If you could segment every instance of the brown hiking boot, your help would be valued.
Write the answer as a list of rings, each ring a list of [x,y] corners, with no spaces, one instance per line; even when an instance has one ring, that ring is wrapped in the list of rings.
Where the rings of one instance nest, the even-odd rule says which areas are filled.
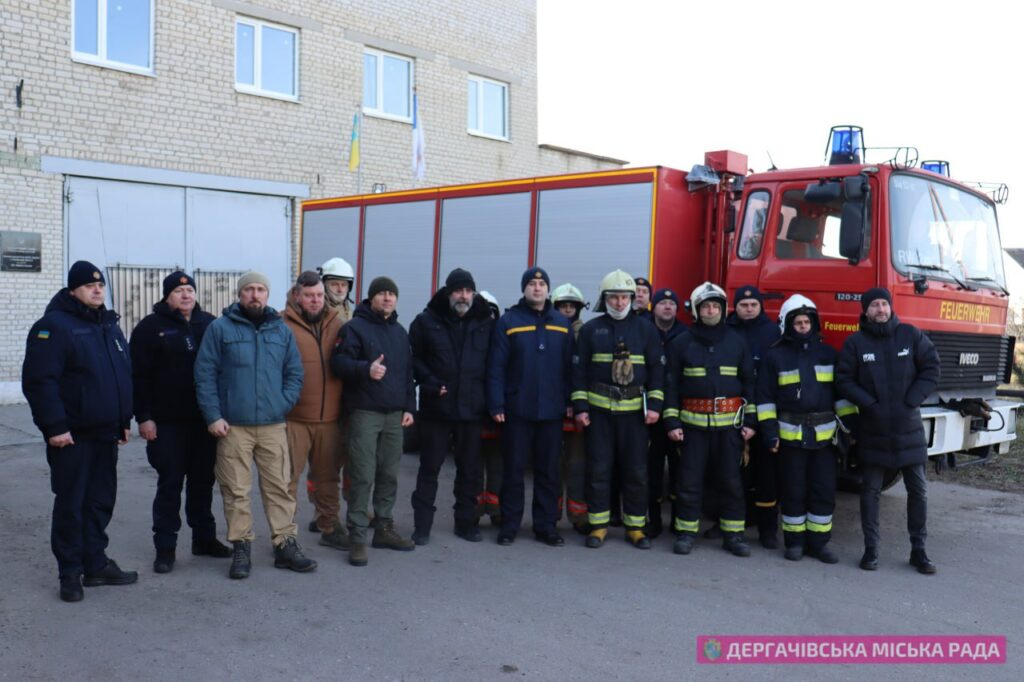
[[[394,528],[393,522],[388,522],[383,524],[375,530],[372,542],[372,547],[377,548],[384,548],[402,551],[411,551],[415,549],[415,543],[408,539],[401,537]]]
[[[349,563],[353,566],[366,566],[368,562],[367,544],[363,543],[352,543],[349,552]]]

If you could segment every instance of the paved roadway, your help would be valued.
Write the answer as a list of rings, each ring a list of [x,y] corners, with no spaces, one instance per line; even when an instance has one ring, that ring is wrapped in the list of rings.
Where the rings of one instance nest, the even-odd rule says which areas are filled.
[[[406,553],[371,549],[368,568],[350,568],[343,553],[317,546],[313,535],[301,530],[300,541],[321,564],[315,573],[304,575],[274,569],[265,522],[258,510],[252,578],[241,582],[227,579],[227,560],[193,557],[186,550],[169,576],[152,573],[149,511],[156,480],[137,437],[121,450],[119,498],[110,530],[110,554],[122,567],[141,571],[134,586],[87,588],[84,602],[67,605],[58,599],[55,566],[48,544],[51,497],[43,447],[24,406],[0,407],[0,543],[3,566],[0,595],[0,677],[7,679],[325,679],[348,680],[681,680],[695,677],[840,680],[869,675],[881,679],[1024,679],[1024,596],[1021,589],[1024,548],[1024,497],[934,482],[930,488],[930,554],[940,567],[937,576],[920,576],[908,566],[902,488],[884,494],[882,566],[875,574],[857,569],[861,546],[855,496],[841,494],[835,520],[839,565],[827,566],[808,558],[795,565],[757,546],[749,559],[733,558],[710,541],[702,541],[689,558],[672,555],[670,537],[659,538],[647,553],[629,547],[615,528],[603,550],[588,550],[570,530],[566,548],[552,549],[534,541],[527,527],[510,549],[495,545],[495,530],[485,527],[485,542],[471,545],[452,535],[450,519],[452,468],[443,469],[441,507],[431,545]],[[1009,652],[1007,665],[848,666],[709,666],[696,664],[696,637],[701,634],[1006,634]],[[402,459],[397,525],[404,534],[411,530],[410,498],[417,460],[408,454]],[[298,518],[308,522],[311,509],[302,499]],[[214,496],[215,512],[222,532],[220,496]]]

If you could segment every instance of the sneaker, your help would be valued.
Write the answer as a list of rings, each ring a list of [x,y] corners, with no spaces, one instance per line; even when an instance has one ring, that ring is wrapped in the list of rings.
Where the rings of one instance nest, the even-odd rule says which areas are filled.
[[[232,563],[229,570],[229,577],[232,579],[244,579],[249,577],[251,569],[251,541],[234,541],[233,546]]]
[[[695,537],[691,534],[683,534],[678,536],[673,545],[673,553],[681,555],[687,555],[691,553],[695,543]]]
[[[156,557],[153,564],[153,568],[156,573],[163,574],[170,573],[173,569],[176,557],[175,549],[160,549],[156,550]]]
[[[193,540],[192,545],[192,554],[195,556],[208,556],[216,558],[227,558],[233,555],[232,549],[215,539],[215,537],[203,540]]]
[[[109,585],[125,585],[135,583],[139,574],[135,571],[124,571],[120,569],[114,560],[108,559],[107,563],[102,570],[97,573],[92,574],[86,573],[82,585],[90,587]]]
[[[286,568],[298,572],[309,572],[315,570],[317,566],[317,562],[305,556],[301,548],[296,541],[294,537],[289,537],[280,545],[274,548],[274,566],[277,568]]]
[[[69,602],[76,602],[81,601],[84,597],[84,592],[82,586],[82,574],[74,574],[67,576],[60,577],[60,597],[62,601]]]
[[[368,557],[367,546],[365,543],[353,542],[350,547],[349,556],[349,562],[351,566],[362,567],[368,565]]]
[[[372,547],[377,548],[385,548],[400,551],[411,551],[415,549],[415,543],[408,539],[401,537],[394,528],[393,523],[389,521],[378,527],[375,531],[372,542]]]
[[[454,534],[458,537],[470,542],[480,542],[483,538],[481,531],[475,524],[456,524]]]
[[[741,535],[732,534],[723,541],[723,549],[738,557],[746,557],[750,556],[750,549]]]
[[[919,573],[928,575],[937,573],[937,567],[928,557],[924,549],[914,549],[911,553],[909,563],[916,568]]]
[[[347,551],[351,543],[349,535],[342,526],[338,525],[329,533],[321,533],[318,542],[319,545],[324,546],[343,551]]]

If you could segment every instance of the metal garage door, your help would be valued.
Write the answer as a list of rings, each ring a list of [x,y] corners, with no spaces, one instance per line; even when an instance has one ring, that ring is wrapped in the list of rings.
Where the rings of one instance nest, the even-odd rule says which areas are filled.
[[[353,207],[307,211],[303,214],[301,270],[315,270],[330,258],[337,257],[343,258],[355,269],[358,264],[359,226],[360,207]],[[357,296],[359,281],[353,283],[352,298]]]
[[[128,333],[140,318],[149,312],[151,300],[159,300],[161,277],[172,269],[183,268],[196,276],[200,302],[218,316],[224,300],[234,300],[233,284],[241,272],[252,269],[261,270],[272,280],[271,305],[280,309],[290,282],[290,239],[289,198],[281,197],[79,177],[68,177],[66,197],[67,264],[84,258],[108,270],[108,303],[122,314],[122,326]]]
[[[397,308],[400,322],[407,328],[418,313],[422,311],[432,295],[432,266],[436,201],[426,201],[368,206],[365,210],[363,281],[367,285],[361,288],[361,295],[365,297],[369,283],[376,277],[383,275],[392,278],[400,290]]]

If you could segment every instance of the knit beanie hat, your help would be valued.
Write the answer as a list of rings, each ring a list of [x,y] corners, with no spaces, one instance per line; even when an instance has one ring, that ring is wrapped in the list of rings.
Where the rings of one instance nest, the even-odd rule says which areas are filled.
[[[69,290],[73,290],[83,285],[95,282],[106,283],[103,271],[89,261],[80,260],[75,262],[71,267],[68,274],[67,286]]]
[[[444,286],[450,292],[458,289],[467,288],[476,291],[476,286],[473,277],[469,271],[460,268],[456,268],[449,273]]]
[[[534,279],[541,279],[548,285],[549,289],[551,285],[550,279],[547,273],[543,268],[533,267],[524,272],[521,279],[521,291],[525,291],[528,283]]]
[[[679,306],[679,300],[674,291],[668,288],[663,288],[655,292],[652,298],[652,308],[660,302],[664,300],[669,300],[673,301]]]
[[[758,288],[752,285],[738,287],[734,295],[733,306],[734,310],[738,304],[743,300],[752,299],[757,301],[763,308],[764,300],[763,295]]]
[[[163,281],[163,299],[166,300],[170,293],[180,286],[190,285],[196,291],[196,285],[195,281],[191,276],[181,270],[170,273]]]
[[[270,292],[270,280],[264,274],[257,271],[249,271],[241,276],[238,282],[237,291],[238,295],[247,286],[251,284],[261,284]]]
[[[372,299],[377,294],[385,291],[394,293],[396,297],[399,295],[398,285],[390,278],[385,276],[380,276],[373,279],[370,284],[368,292],[368,298]]]
[[[888,289],[881,287],[873,287],[864,292],[861,298],[861,302],[862,312],[866,313],[867,310],[871,302],[878,299],[883,299],[887,301],[891,307],[892,303],[892,296]]]

